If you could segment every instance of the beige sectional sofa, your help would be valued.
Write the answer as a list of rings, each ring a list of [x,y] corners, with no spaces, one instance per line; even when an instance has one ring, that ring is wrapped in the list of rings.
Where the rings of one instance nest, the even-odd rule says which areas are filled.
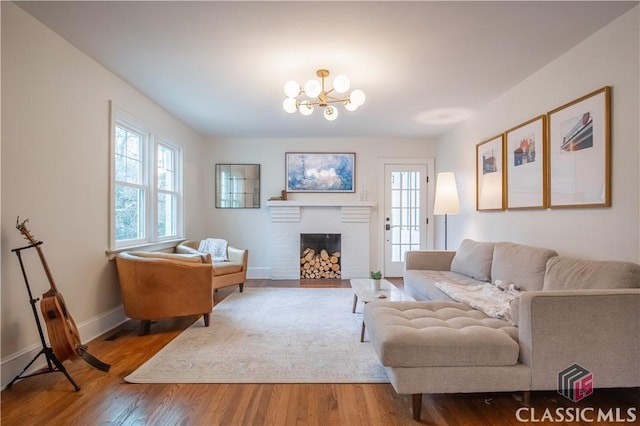
[[[372,345],[398,394],[413,394],[413,417],[419,420],[423,393],[451,393],[525,391],[527,401],[530,390],[557,390],[560,372],[576,364],[592,374],[593,388],[640,387],[640,265],[628,262],[598,261],[558,256],[556,251],[506,242],[477,242],[465,239],[457,252],[429,251],[413,251],[406,254],[404,290],[418,301],[412,302],[394,302],[378,301],[367,304],[364,309],[364,322]],[[448,291],[455,287],[484,295],[505,291],[510,293],[506,311],[493,311],[480,304],[480,308],[465,299],[465,304],[451,298],[461,294]]]

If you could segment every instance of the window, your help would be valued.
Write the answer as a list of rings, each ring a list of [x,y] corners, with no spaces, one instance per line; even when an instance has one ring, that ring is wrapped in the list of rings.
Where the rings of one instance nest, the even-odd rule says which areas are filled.
[[[158,238],[174,237],[177,236],[177,220],[179,193],[176,186],[177,176],[177,149],[166,144],[161,143],[157,145],[157,234]]]
[[[182,237],[182,219],[181,151],[180,147],[159,138],[125,113],[112,108],[113,125],[112,158],[111,248],[116,249],[155,243]]]

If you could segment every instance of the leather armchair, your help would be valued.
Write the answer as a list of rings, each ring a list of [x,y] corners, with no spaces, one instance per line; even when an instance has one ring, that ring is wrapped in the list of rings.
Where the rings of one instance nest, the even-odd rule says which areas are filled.
[[[209,326],[210,314],[213,308],[212,285],[213,270],[209,264],[203,263],[205,259],[201,256],[151,252],[122,252],[116,256],[116,261],[125,314],[132,319],[142,320],[142,334],[147,334],[150,329],[151,320],[192,315],[202,315],[205,326]]]
[[[211,267],[213,271],[212,278],[212,286],[214,290],[225,287],[235,285],[239,285],[239,291],[243,292],[243,285],[246,279],[248,260],[248,250],[228,246],[227,251],[228,261],[220,262],[212,262],[211,255],[197,251],[201,241],[192,240],[188,240],[181,243],[176,246],[176,253],[193,255],[194,256],[202,256]]]

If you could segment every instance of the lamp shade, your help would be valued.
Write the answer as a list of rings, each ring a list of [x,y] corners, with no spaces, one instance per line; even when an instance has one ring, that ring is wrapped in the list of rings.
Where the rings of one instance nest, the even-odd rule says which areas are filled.
[[[348,111],[355,111],[358,107],[359,106],[354,104],[348,100],[346,101],[345,102],[345,109]]]
[[[305,94],[311,98],[315,98],[315,97],[319,96],[322,90],[322,86],[320,82],[314,79],[310,79],[312,80],[308,80],[305,84],[304,89]]]
[[[324,115],[325,119],[329,121],[334,121],[338,116],[338,109],[333,106],[328,106],[325,108]]]
[[[287,97],[294,98],[300,94],[300,87],[296,81],[292,80],[289,80],[284,86],[284,92]]]
[[[313,104],[311,104],[311,102],[307,100],[300,102],[299,106],[299,110],[302,115],[307,116],[308,116],[313,112],[314,108]]]
[[[450,172],[438,173],[436,184],[436,188],[434,206],[434,215],[457,214],[460,212],[457,188],[454,173]]]
[[[297,103],[295,98],[287,97],[283,102],[283,108],[286,112],[290,113],[293,113],[297,111]]]
[[[344,93],[348,91],[350,86],[350,82],[348,78],[344,75],[340,75],[335,78],[333,82],[333,86],[336,92],[339,93]]]
[[[355,89],[357,90],[352,91],[350,97],[350,102],[359,107],[363,105],[366,99],[365,93],[361,90],[359,89]]]

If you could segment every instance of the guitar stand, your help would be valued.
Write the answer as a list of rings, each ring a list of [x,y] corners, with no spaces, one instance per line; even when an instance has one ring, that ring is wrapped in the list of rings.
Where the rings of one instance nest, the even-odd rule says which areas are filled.
[[[6,387],[8,389],[12,388],[13,383],[20,379],[26,378],[49,373],[62,372],[73,386],[75,390],[79,392],[80,388],[67,371],[63,364],[55,355],[51,347],[47,346],[40,320],[35,306],[39,299],[33,298],[21,256],[21,251],[27,249],[35,247],[43,243],[39,241],[34,244],[11,250],[17,255],[29,297],[32,310],[42,344],[42,349],[27,365]],[[47,366],[33,373],[24,375],[31,365],[42,355],[46,356]]]

